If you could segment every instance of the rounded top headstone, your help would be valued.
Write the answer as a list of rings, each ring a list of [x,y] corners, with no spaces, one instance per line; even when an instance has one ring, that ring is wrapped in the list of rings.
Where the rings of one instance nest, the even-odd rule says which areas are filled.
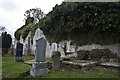
[[[42,30],[39,29],[41,28],[37,28],[35,32],[35,36],[34,34],[35,40],[40,40],[38,39],[42,38],[46,39],[44,34]]]

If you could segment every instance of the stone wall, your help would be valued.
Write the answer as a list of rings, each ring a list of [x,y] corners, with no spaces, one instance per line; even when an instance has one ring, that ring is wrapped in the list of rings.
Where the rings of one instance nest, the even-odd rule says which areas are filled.
[[[68,40],[63,40],[65,41],[61,41],[58,45],[57,43],[58,47],[58,51],[60,52],[61,56],[62,57],[66,57],[65,53],[63,47],[64,49],[65,44],[66,46],[66,52],[70,53],[69,52],[74,53],[72,54],[67,55],[68,57],[71,56],[76,56],[77,53],[76,52],[80,50],[88,50],[89,51],[95,49],[108,49],[113,53],[117,53],[120,57],[120,50],[119,52],[120,48],[120,44],[116,43],[117,44],[106,45],[92,44],[88,45],[78,46],[77,50],[76,48],[75,50],[76,46],[77,45],[71,45],[71,40],[67,41]],[[28,43],[28,39],[30,36],[30,47],[32,51],[31,54],[34,55],[35,53],[36,45],[36,41],[35,40],[39,35],[43,36],[41,35],[46,36],[44,35],[42,30],[38,30],[37,33],[34,34],[36,34],[33,38],[33,44],[31,44],[31,32],[29,32],[29,33],[25,40],[22,39],[22,36],[20,36],[20,42],[23,43],[24,47],[23,45],[23,55],[26,55],[27,54],[26,51],[28,47],[27,48]],[[49,42],[47,41],[46,53],[46,57],[51,57],[52,53],[51,46]],[[16,45],[17,41],[15,41],[15,45],[14,48],[16,48]]]
[[[120,44],[116,43],[116,44],[107,45],[103,45],[95,44],[87,45],[79,46],[77,49],[77,51],[82,50],[88,50],[89,51],[95,49],[108,49],[113,53],[117,53],[119,57],[120,55],[120,51],[119,53],[120,48]]]

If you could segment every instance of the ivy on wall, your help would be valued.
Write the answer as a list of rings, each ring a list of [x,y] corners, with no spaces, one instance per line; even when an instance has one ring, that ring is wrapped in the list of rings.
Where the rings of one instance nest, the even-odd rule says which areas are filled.
[[[33,34],[35,30],[38,26],[42,29],[46,36],[49,42],[50,42],[54,41],[59,42],[62,40],[71,40],[76,44],[81,44],[79,45],[85,44],[89,44],[93,43],[104,44],[119,43],[120,41],[120,35],[119,37],[120,31],[120,3],[115,2],[113,3],[75,3],[71,3],[67,2],[67,3],[64,2],[60,5],[56,5],[51,12],[50,12],[43,18],[41,20],[38,24],[34,25],[32,25],[22,26],[25,28],[21,28],[17,31],[17,35],[16,38],[19,39],[19,35],[22,34],[24,39],[29,31],[31,30]]]

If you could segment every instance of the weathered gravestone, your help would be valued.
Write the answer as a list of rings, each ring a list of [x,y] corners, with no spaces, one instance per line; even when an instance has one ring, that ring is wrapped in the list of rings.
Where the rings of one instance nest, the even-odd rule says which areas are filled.
[[[53,52],[52,57],[52,69],[55,70],[55,71],[60,69],[60,57],[61,55],[59,51],[55,51],[57,52]]]
[[[19,42],[18,42],[16,47],[16,51],[15,60],[16,61],[20,62],[24,60],[22,59],[23,55],[23,44]]]
[[[36,47],[35,56],[35,60],[32,65],[32,69],[30,71],[30,75],[34,77],[38,76],[42,76],[48,73],[47,64],[45,61],[46,45],[46,39],[45,38],[40,36],[40,37],[36,39]]]
[[[51,45],[51,49],[53,53],[54,52],[58,51],[57,43],[53,42]]]
[[[30,38],[29,36],[28,39],[28,53],[27,51],[28,55],[31,55],[31,46],[30,41],[31,43]]]

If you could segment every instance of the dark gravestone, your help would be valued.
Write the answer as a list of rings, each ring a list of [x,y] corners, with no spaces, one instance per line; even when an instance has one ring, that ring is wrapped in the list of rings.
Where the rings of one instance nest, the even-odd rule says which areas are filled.
[[[48,73],[47,67],[47,63],[45,61],[46,47],[46,40],[43,38],[39,38],[41,39],[36,40],[36,49],[35,56],[35,60],[32,65],[32,69],[30,71],[31,76],[35,77],[38,76],[42,76]]]
[[[44,38],[40,38],[42,39],[36,40],[37,45],[36,43],[36,47],[35,60],[37,62],[44,62],[45,60],[46,47],[46,40]]]
[[[61,55],[59,51],[55,51],[57,52],[53,52],[52,55],[52,69],[55,70],[55,71],[60,69],[60,59]]]
[[[23,54],[23,44],[18,42],[17,45],[16,50],[15,61],[24,61],[22,60]]]

